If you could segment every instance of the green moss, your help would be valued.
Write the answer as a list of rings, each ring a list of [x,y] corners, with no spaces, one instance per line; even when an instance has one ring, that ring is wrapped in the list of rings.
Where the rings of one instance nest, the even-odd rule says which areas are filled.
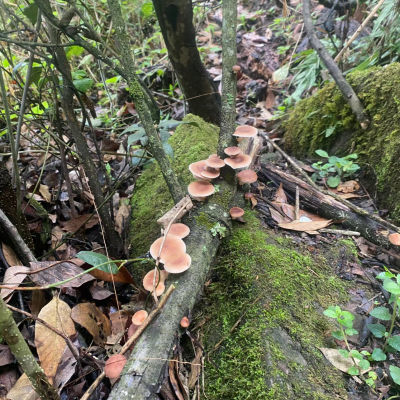
[[[196,218],[196,223],[205,227],[209,230],[214,226],[215,222],[215,221],[211,219],[209,215],[203,212],[201,212]]]
[[[359,156],[359,163],[363,168],[369,188],[377,189],[378,198],[382,207],[390,210],[392,219],[400,222],[400,175],[397,171],[397,166],[400,155],[400,120],[400,101],[396,93],[400,93],[400,63],[394,63],[388,66],[350,74],[346,77],[357,93],[361,101],[369,114],[371,121],[370,127],[366,130],[362,130],[351,112],[349,107],[339,91],[333,83],[328,83],[313,96],[299,102],[289,114],[284,124],[286,148],[296,156],[315,156],[315,150],[320,148],[332,153],[348,154],[355,151]],[[328,127],[336,125],[335,131],[330,137],[326,138],[324,132]]]
[[[343,383],[339,374],[325,363],[317,347],[324,345],[324,335],[330,327],[329,322],[322,314],[322,310],[329,305],[343,303],[347,300],[344,284],[334,276],[322,255],[313,257],[294,249],[287,239],[271,237],[263,230],[257,218],[250,212],[246,212],[245,218],[248,224],[235,226],[232,236],[224,244],[215,271],[214,281],[208,288],[205,311],[212,321],[204,330],[206,351],[210,351],[221,339],[225,339],[222,344],[211,356],[211,362],[206,365],[206,394],[209,399],[274,399],[289,398],[285,381],[289,378],[295,391],[295,399],[328,399],[323,392],[343,392]],[[288,342],[280,342],[282,327],[288,334]],[[312,376],[311,384],[322,389],[317,391],[310,387],[310,380],[303,379],[305,374]],[[296,349],[295,341],[299,342],[305,351],[300,354]],[[232,333],[231,329],[240,318],[240,323]],[[308,360],[305,367],[303,356]]]
[[[136,182],[135,192],[132,198],[131,252],[134,257],[148,251],[150,243],[156,239],[160,233],[160,229],[156,222],[159,218],[173,206],[172,200],[157,164],[153,163],[145,170]],[[205,122],[199,117],[192,115],[187,115],[184,120],[185,123],[180,125],[170,139],[170,143],[174,151],[174,157],[172,161],[172,167],[186,186],[193,179],[188,169],[188,165],[191,163],[207,157],[216,150],[218,139],[218,128]]]

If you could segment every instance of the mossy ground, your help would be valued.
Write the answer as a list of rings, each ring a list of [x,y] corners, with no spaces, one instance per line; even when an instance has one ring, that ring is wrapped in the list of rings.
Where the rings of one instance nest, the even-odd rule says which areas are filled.
[[[323,255],[311,255],[296,248],[291,240],[264,230],[254,212],[246,211],[247,224],[235,226],[232,235],[224,241],[218,261],[215,267],[213,283],[209,286],[203,303],[196,312],[212,316],[204,329],[204,344],[208,352],[221,339],[226,338],[218,349],[210,355],[212,361],[206,364],[206,391],[208,399],[214,400],[275,399],[332,399],[332,393],[344,394],[342,376],[326,363],[316,346],[324,344],[324,336],[329,329],[329,323],[322,313],[323,308],[333,304],[344,304],[346,296],[344,285],[335,276]],[[145,253],[160,231],[155,221],[173,205],[157,165],[145,170],[137,182],[132,204],[133,212],[131,241],[133,255]],[[199,117],[187,116],[184,121],[196,122],[200,126],[181,125],[170,140],[176,154],[172,165],[186,184],[191,180],[188,165],[213,153],[217,144],[217,128],[205,123]],[[209,229],[213,223],[208,214],[200,214],[197,222]],[[234,332],[229,331],[242,315],[240,322]],[[328,251],[333,261],[334,253],[331,247]]]
[[[376,188],[380,205],[384,208],[388,208],[391,212],[391,217],[398,222],[400,221],[400,175],[398,171],[398,162],[400,154],[400,63],[394,63],[385,67],[375,68],[351,74],[346,77],[356,92],[367,111],[371,120],[370,127],[366,130],[362,130],[350,110],[342,95],[333,83],[329,83],[314,95],[299,102],[289,114],[288,119],[284,122],[286,148],[297,156],[315,156],[315,150],[320,148],[330,152],[338,152],[342,154],[357,153],[370,187]],[[324,132],[330,126],[336,126],[334,133],[326,139]]]
[[[322,310],[332,304],[344,304],[347,298],[345,284],[336,277],[323,254],[312,256],[306,251],[302,252],[287,240],[265,232],[254,213],[246,212],[247,225],[235,226],[232,236],[224,243],[215,271],[214,281],[207,289],[204,312],[210,319],[204,330],[204,345],[208,351],[223,338],[227,338],[209,360],[206,366],[206,394],[208,399],[276,399],[287,398],[310,399],[332,399],[332,393],[341,393],[345,399],[342,377],[331,366],[327,365],[317,347],[326,345],[324,338],[330,327],[326,317],[322,316]],[[285,330],[294,342],[300,344],[302,356],[296,350],[289,351],[287,344],[278,343],[274,338],[277,333],[274,328]],[[244,318],[234,332],[229,331],[244,314]],[[333,258],[336,250],[327,250]],[[306,367],[301,361],[302,357],[308,362]],[[288,389],[286,382],[290,382],[292,393]]]

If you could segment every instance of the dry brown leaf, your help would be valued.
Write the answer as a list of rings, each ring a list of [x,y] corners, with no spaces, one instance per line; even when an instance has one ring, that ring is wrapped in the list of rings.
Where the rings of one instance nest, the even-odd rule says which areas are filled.
[[[102,282],[95,281],[91,287],[89,288],[91,295],[94,300],[103,300],[113,295],[113,292],[112,292],[105,288],[100,283]]]
[[[352,359],[349,357],[345,357],[340,354],[338,349],[328,348],[318,348],[329,362],[336,368],[345,373],[348,373],[348,369],[354,365]],[[359,364],[360,360],[356,359],[355,360],[356,364]],[[362,370],[364,372],[368,370]]]
[[[90,274],[97,279],[109,282],[117,282],[122,283],[135,284],[135,282],[126,267],[122,266],[119,270],[117,274],[111,274],[103,271],[99,269],[97,269],[90,271]]]
[[[347,193],[351,193],[355,191],[360,189],[360,186],[357,181],[353,180],[351,180],[349,181],[343,182],[338,185],[336,189],[337,189],[338,192]]]
[[[2,250],[4,257],[9,265],[10,266],[22,265],[22,263],[12,248],[4,243],[2,243]]]
[[[279,224],[279,223],[288,222],[290,221],[290,219],[281,215],[279,212],[272,207],[269,207],[270,212],[273,219],[273,220]]]
[[[49,380],[52,384],[59,365],[61,361],[67,345],[64,339],[58,334],[36,321],[35,328],[35,343],[41,366]],[[71,310],[69,305],[55,296],[40,312],[38,317],[46,322],[53,327],[61,331],[66,335],[70,337],[76,334],[75,326],[71,316]]]
[[[131,206],[130,208],[129,204],[129,200],[125,198],[121,198],[120,205],[120,206],[116,215],[115,220],[115,230],[121,235],[127,224],[129,219]]]
[[[267,96],[265,102],[265,108],[268,109],[273,108],[275,105],[275,96],[272,90],[270,89],[268,89],[267,92]]]
[[[72,376],[74,375],[77,363],[77,362],[72,353],[69,347],[67,346],[64,351],[57,369],[53,384],[57,389],[59,393],[69,381]]]
[[[170,383],[175,394],[178,400],[185,400],[182,393],[181,392],[177,378],[175,374],[175,370],[174,367],[175,363],[172,359],[169,363],[169,369],[168,367],[169,373]]]
[[[323,221],[312,221],[306,222],[294,221],[287,223],[283,222],[278,224],[278,226],[284,229],[286,229],[305,232],[308,231],[316,231],[320,229],[324,228],[328,226],[332,223],[332,220],[327,220]]]
[[[61,224],[62,230],[73,233],[74,232],[78,231],[80,229],[84,226],[85,229],[89,229],[93,227],[98,224],[99,220],[97,215],[92,216],[92,217],[89,221],[88,218],[92,215],[90,214],[85,214],[77,217],[64,222],[59,223]]]
[[[51,247],[52,249],[57,248],[57,251],[64,251],[68,248],[67,247],[66,243],[63,243],[61,246],[57,247],[61,240],[62,240],[64,233],[64,231],[57,225],[55,226],[54,226],[52,230],[51,243]]]
[[[27,272],[30,272],[30,268],[23,266],[14,266],[8,268],[5,273],[3,284],[10,285],[18,287],[20,285],[27,275]],[[7,302],[12,298],[11,294],[15,291],[12,289],[8,289],[2,288],[0,291],[0,297]]]
[[[76,276],[84,272],[84,270],[73,263],[68,261],[61,262],[51,261],[46,261],[42,262],[31,262],[30,264],[32,272],[37,270],[38,272],[30,275],[31,280],[38,286],[43,286],[66,280]],[[85,274],[76,278],[69,282],[63,284],[61,287],[65,287],[76,288],[95,279],[89,274]]]
[[[195,357],[192,362],[191,369],[189,377],[188,384],[189,389],[194,389],[195,386],[199,378],[201,371],[201,359],[203,355],[203,351],[199,346],[196,350],[196,354]]]
[[[15,359],[8,345],[0,344],[0,366],[4,366],[15,362]]]
[[[345,193],[341,194],[338,194],[340,198],[344,199],[348,199],[357,198],[363,197],[364,196],[353,193]]]
[[[42,196],[46,202],[51,203],[52,198],[51,194],[47,185],[40,184],[39,188],[39,192]]]
[[[0,373],[0,388],[1,388],[6,392],[10,391],[17,381],[19,376],[17,369],[4,369],[4,371]]]
[[[282,183],[281,183],[274,196],[273,201],[278,203],[282,203],[286,204],[287,202],[287,197],[283,189],[283,187]]]
[[[35,392],[25,372],[18,380],[15,384],[7,394],[7,400],[40,400],[39,396]]]
[[[100,345],[104,344],[107,338],[111,333],[111,324],[109,320],[101,311],[101,310],[92,303],[83,303],[75,305],[72,310],[71,314],[71,318],[77,323],[82,326],[92,335],[93,339],[96,344]]]

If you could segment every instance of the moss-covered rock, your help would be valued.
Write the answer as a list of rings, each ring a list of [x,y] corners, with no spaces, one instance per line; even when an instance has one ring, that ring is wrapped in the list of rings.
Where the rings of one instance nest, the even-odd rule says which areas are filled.
[[[160,228],[155,221],[173,206],[173,202],[159,168],[157,164],[153,163],[149,167],[145,169],[141,176],[137,181],[135,191],[132,199],[131,250],[132,255],[135,256],[142,254],[148,251],[150,244],[160,235]],[[218,139],[218,133],[219,129],[215,126],[204,122],[200,117],[193,115],[187,115],[184,120],[184,123],[180,125],[170,139],[170,143],[174,151],[174,156],[172,161],[172,165],[175,171],[186,186],[193,178],[188,169],[190,163],[206,158],[216,150]]]
[[[312,255],[306,250],[296,249],[292,241],[275,234],[267,233],[253,213],[246,212],[247,225],[236,226],[232,235],[224,244],[217,264],[214,269],[216,275],[213,282],[207,289],[207,296],[201,313],[205,313],[210,322],[204,328],[206,353],[212,351],[205,369],[207,398],[212,400],[227,399],[235,400],[254,399],[266,400],[293,399],[332,399],[334,393],[340,398],[346,398],[343,378],[322,356],[317,347],[327,346],[326,339],[330,327],[329,322],[321,311],[330,305],[347,303],[346,285],[335,276],[333,267],[343,255],[343,250],[348,245],[348,255],[352,257],[352,243],[340,243],[325,250],[330,259],[328,263],[324,250]],[[221,344],[213,351],[214,346],[222,340]],[[239,320],[237,328],[230,331]]]
[[[333,83],[329,83],[311,97],[299,102],[290,113],[284,124],[286,149],[297,156],[315,156],[315,149],[323,149],[330,153],[347,154],[355,152],[359,155],[359,162],[366,174],[367,182],[372,187],[376,188],[380,205],[390,210],[393,219],[400,223],[400,175],[397,170],[400,151],[400,63],[394,63],[388,66],[370,69],[366,71],[349,74],[347,78],[359,97],[370,117],[371,121],[370,127],[366,130],[362,130],[351,112],[349,107],[339,91]],[[328,127],[335,127],[333,134],[326,139],[325,132]]]

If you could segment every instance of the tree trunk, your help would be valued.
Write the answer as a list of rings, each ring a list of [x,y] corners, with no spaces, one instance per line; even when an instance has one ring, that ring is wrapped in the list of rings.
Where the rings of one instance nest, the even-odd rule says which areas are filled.
[[[220,97],[215,86],[212,82],[201,60],[196,44],[194,27],[192,22],[193,16],[191,0],[153,0],[154,6],[166,46],[168,50],[170,60],[173,66],[189,106],[189,111],[200,116],[206,121],[219,125],[220,123],[220,110],[221,104]]]

